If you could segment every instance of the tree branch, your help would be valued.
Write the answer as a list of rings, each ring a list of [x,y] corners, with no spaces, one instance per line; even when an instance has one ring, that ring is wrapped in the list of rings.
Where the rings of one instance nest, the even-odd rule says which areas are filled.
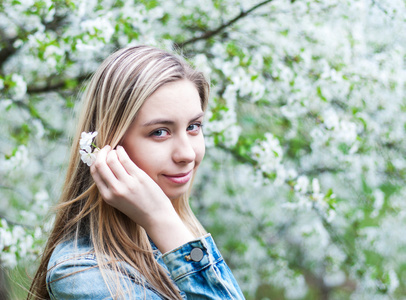
[[[4,219],[7,223],[8,224],[12,226],[20,226],[27,229],[34,229],[35,227],[31,225],[21,223],[13,221],[14,220],[11,220],[5,216],[1,214],[0,215],[0,219]]]
[[[224,151],[229,153],[239,162],[245,164],[249,164],[255,166],[257,165],[257,161],[248,156],[244,155],[241,155],[235,148],[233,149],[227,147],[223,144],[220,144],[220,143],[216,145],[216,148],[222,149]]]
[[[2,47],[2,49],[0,51],[0,68],[7,59],[17,51],[17,49],[13,46],[14,42],[18,39],[18,37],[14,37],[9,39],[6,39],[5,35],[0,30],[0,35],[1,39],[0,44]]]
[[[23,192],[19,190],[14,187],[12,187],[4,185],[0,185],[0,189],[9,190],[17,194],[18,194],[23,197],[26,197]]]
[[[59,90],[64,88],[65,87],[67,82],[64,80],[52,84],[50,83],[44,86],[31,86],[27,88],[27,93],[30,94],[35,94],[53,91]],[[81,83],[90,78],[91,74],[85,74],[76,78],[72,78],[73,80],[77,80],[78,83]]]
[[[385,14],[389,16],[389,13],[388,12],[381,4],[374,0],[372,0],[372,4],[374,5]]]
[[[18,35],[7,39],[5,32],[0,31],[0,44],[1,48],[0,53],[0,72],[2,67],[9,57],[10,57],[17,52],[18,48],[14,47],[14,43],[19,39],[24,39],[30,35],[36,32],[37,30],[27,31],[19,24],[17,20],[12,20],[21,31]],[[45,26],[45,31],[51,30],[56,31],[66,18],[66,14],[62,16],[56,16],[51,22],[45,23],[43,19],[41,19],[41,23]],[[7,17],[9,20],[10,18],[8,15]]]
[[[249,14],[260,7],[264,5],[273,1],[274,0],[267,0],[257,4],[249,9],[245,11],[241,11],[241,13],[234,18],[227,22],[222,24],[218,27],[215,29],[206,32],[202,35],[183,42],[181,43],[177,43],[178,48],[182,48],[187,45],[195,42],[199,40],[207,39],[219,33],[236,22]]]

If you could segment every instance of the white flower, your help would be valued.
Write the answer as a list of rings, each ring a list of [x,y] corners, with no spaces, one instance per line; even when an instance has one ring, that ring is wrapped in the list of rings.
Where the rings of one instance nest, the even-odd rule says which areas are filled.
[[[26,146],[22,145],[18,146],[17,150],[14,154],[14,155],[7,159],[0,158],[0,171],[3,172],[7,172],[11,170],[18,169],[20,169],[26,166],[29,162],[28,152]]]
[[[337,140],[345,143],[349,145],[350,145],[356,141],[357,137],[357,128],[355,123],[345,120],[341,120],[337,129],[336,132],[335,136]]]
[[[92,152],[90,147],[86,147],[85,149],[82,149],[79,151],[81,155],[81,160],[89,166],[91,166],[94,161],[95,161],[96,157],[95,153],[99,152],[98,151],[96,148],[94,152]]]
[[[91,35],[96,35],[101,38],[103,38],[106,43],[110,41],[112,36],[113,36],[115,30],[111,22],[111,13],[108,13],[95,19],[87,20],[81,23],[81,28],[86,31]]]
[[[15,87],[13,87],[13,91],[14,97],[15,99],[20,100],[24,97],[27,91],[27,85],[22,76],[18,74],[13,74],[12,76],[12,80],[15,84]]]
[[[93,139],[98,133],[96,130],[95,132],[91,132],[87,133],[88,132],[82,132],[81,134],[81,138],[79,144],[81,149],[86,149],[86,148],[91,146],[93,141]]]
[[[312,183],[312,187],[314,195],[315,194],[319,194],[320,192],[320,186],[319,182],[317,178],[313,178]]]
[[[388,272],[389,281],[388,288],[388,289],[390,293],[392,293],[398,288],[399,284],[399,280],[397,275],[395,271],[393,269]]]
[[[42,231],[40,227],[36,227],[34,233],[34,237],[35,239],[39,239],[42,235]]]
[[[44,202],[48,200],[49,198],[49,196],[46,190],[40,190],[40,191],[36,193],[34,197],[37,202]]]
[[[307,192],[309,184],[309,179],[305,176],[301,175],[303,176],[299,176],[299,179],[298,177],[297,182],[294,188],[296,188],[294,189],[300,193],[306,194],[305,193]]]
[[[81,160],[89,166],[94,162],[96,158],[96,154],[99,150],[99,148],[96,148],[92,153],[92,149],[91,147],[93,144],[93,139],[98,133],[96,130],[95,132],[91,132],[87,133],[88,132],[82,132],[81,134],[81,138],[79,142],[81,148],[79,152],[81,156]]]
[[[325,125],[327,129],[330,129],[337,128],[339,123],[339,119],[335,111],[331,108],[327,110],[323,113],[324,126]]]
[[[261,141],[256,144],[251,148],[252,156],[258,163],[264,172],[271,172],[277,169],[281,163],[283,156],[283,151],[280,145],[279,140],[270,133],[265,133],[265,140]]]
[[[42,122],[37,119],[35,119],[34,121],[33,119],[33,123],[35,130],[36,128],[36,137],[40,139],[44,136],[45,132],[44,126],[43,126]]]
[[[384,203],[385,195],[380,189],[376,189],[373,193],[373,195],[375,199],[373,206],[374,210],[372,211],[371,216],[372,218],[376,218],[378,216],[381,209]]]
[[[1,260],[3,265],[11,269],[17,266],[17,258],[15,253],[13,252],[2,252],[0,255]]]

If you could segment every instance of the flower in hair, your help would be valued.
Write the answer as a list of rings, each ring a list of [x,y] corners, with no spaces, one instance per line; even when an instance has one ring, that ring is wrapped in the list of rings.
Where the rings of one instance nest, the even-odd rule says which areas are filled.
[[[79,142],[81,150],[82,149],[86,149],[84,148],[89,147],[93,144],[93,140],[95,136],[96,137],[98,133],[96,130],[95,132],[91,132],[87,133],[88,132],[82,132],[81,134],[81,138]]]
[[[81,156],[81,160],[89,166],[94,162],[96,158],[96,153],[100,150],[95,144],[94,146],[93,140],[96,136],[98,133],[96,130],[95,132],[91,132],[87,133],[88,132],[82,132],[81,134],[81,138],[79,142],[80,148],[79,152]],[[95,148],[93,152],[91,146],[92,146],[96,147]]]

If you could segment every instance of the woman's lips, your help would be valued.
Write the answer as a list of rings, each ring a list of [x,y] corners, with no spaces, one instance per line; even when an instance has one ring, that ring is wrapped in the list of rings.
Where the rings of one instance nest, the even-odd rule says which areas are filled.
[[[164,175],[167,179],[174,183],[179,184],[184,184],[188,182],[191,179],[192,175],[192,171],[188,171],[190,172],[177,174],[171,175]]]

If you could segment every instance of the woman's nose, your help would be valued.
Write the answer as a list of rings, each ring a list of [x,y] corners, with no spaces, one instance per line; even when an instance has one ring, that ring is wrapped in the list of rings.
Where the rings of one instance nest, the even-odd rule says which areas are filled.
[[[187,133],[185,134],[179,137],[179,138],[174,140],[174,143],[173,148],[174,146],[173,155],[173,160],[177,163],[189,163],[195,160],[196,156],[196,153],[194,149],[193,144],[192,137],[188,136]]]

